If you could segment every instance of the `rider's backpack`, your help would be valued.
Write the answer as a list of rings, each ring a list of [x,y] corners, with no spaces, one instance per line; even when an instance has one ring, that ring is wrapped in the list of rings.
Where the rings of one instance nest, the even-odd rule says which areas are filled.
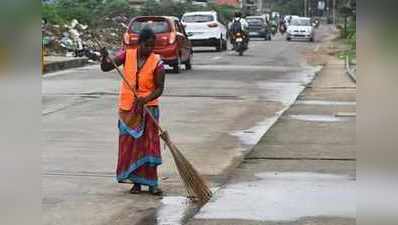
[[[242,29],[240,20],[234,20],[234,21],[231,27],[231,32],[234,33],[242,32]]]

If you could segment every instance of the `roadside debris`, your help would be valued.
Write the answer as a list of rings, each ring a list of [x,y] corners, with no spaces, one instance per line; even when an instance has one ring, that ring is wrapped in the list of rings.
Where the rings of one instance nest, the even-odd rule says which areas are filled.
[[[78,20],[74,19],[68,24],[63,25],[55,24],[50,24],[46,21],[42,19],[42,42],[43,52],[45,56],[69,56],[80,57],[85,56],[90,59],[94,60],[99,56],[98,47],[93,40],[92,35],[93,33],[102,45],[110,49],[120,48],[121,44],[121,38],[123,33],[126,30],[129,19],[127,17],[119,16],[112,18],[105,18],[101,26],[95,27],[91,27],[85,24],[81,24]]]

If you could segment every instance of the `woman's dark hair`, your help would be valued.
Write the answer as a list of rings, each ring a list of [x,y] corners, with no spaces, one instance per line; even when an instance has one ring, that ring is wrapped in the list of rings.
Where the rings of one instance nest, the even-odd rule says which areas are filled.
[[[142,29],[139,34],[139,38],[138,43],[141,44],[147,41],[148,40],[152,39],[156,39],[156,38],[155,34],[151,28],[147,27],[146,27]]]

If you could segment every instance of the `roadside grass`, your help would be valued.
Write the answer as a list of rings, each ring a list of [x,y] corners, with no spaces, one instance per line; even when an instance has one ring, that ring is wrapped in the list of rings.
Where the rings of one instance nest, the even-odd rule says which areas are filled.
[[[350,64],[356,64],[356,22],[355,20],[348,22],[346,30],[342,27],[345,27],[341,25],[339,26],[341,33],[341,39],[342,37],[344,43],[348,46],[348,49],[339,52],[335,55],[340,59],[344,59],[344,61],[347,56]]]

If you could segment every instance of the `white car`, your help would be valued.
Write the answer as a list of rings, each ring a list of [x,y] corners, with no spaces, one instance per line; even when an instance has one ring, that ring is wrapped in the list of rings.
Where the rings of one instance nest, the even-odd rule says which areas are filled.
[[[185,28],[185,30],[193,46],[198,46],[215,47],[217,51],[226,50],[227,48],[227,28],[223,25],[222,20],[215,11],[199,11],[197,12],[189,12],[184,14],[181,21]]]
[[[287,32],[287,41],[294,39],[304,40],[308,40],[312,42],[314,41],[314,29],[311,23],[311,19],[306,17],[298,17],[300,18],[293,19],[288,27]]]
[[[290,24],[292,20],[300,18],[299,16],[293,15],[286,15],[284,18],[284,20],[287,26],[288,25]]]

